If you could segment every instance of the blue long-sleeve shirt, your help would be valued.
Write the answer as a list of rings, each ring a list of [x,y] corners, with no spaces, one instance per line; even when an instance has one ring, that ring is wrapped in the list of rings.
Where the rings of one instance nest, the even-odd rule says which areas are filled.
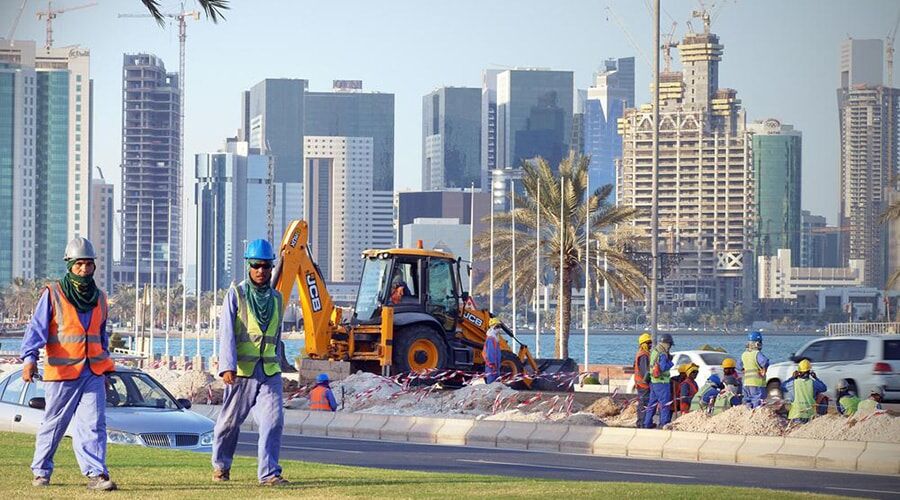
[[[39,351],[47,344],[52,313],[49,291],[44,289],[39,299],[34,312],[25,333],[21,347],[21,359],[27,363],[35,363],[39,357]],[[106,330],[106,320],[100,325],[100,339],[103,350],[109,352],[109,336]],[[79,320],[86,330],[90,324],[93,311],[78,312]],[[88,370],[82,370],[82,375],[91,372]]]
[[[671,355],[662,350],[658,350],[657,358],[656,363],[659,367],[660,373],[664,374],[668,372],[673,368],[674,364],[672,361]]]
[[[498,338],[488,336],[486,340],[483,349],[483,355],[485,362],[494,366],[494,368],[499,368],[502,357]]]
[[[701,401],[706,405],[710,405],[714,399],[716,399],[720,391],[717,387],[711,385],[701,396]]]
[[[237,350],[234,332],[234,326],[235,320],[238,310],[236,289],[231,287],[223,300],[222,309],[219,320],[218,339],[219,337],[219,356],[218,365],[220,378],[226,371],[231,371],[236,372],[237,362]],[[275,345],[276,355],[280,360],[282,356],[281,349],[281,326],[279,323],[276,333],[277,340]],[[261,325],[259,328],[264,329],[269,325]],[[278,293],[274,288],[272,293]]]
[[[760,367],[767,370],[770,364],[770,360],[764,355],[763,355],[761,351],[757,351],[757,363]],[[741,357],[738,357],[737,362],[737,367],[738,373],[743,373],[744,369],[742,359]]]
[[[817,378],[813,378],[813,387],[814,395],[817,396],[822,393],[827,391],[827,386]],[[793,376],[788,379],[782,383],[782,390],[784,393],[793,392],[793,384],[796,377]]]

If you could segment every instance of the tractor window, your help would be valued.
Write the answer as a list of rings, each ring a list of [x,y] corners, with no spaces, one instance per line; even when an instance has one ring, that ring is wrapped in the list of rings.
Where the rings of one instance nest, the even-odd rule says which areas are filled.
[[[454,328],[456,315],[458,308],[457,298],[455,294],[451,263],[447,260],[435,259],[430,259],[428,265],[428,311],[436,316],[447,330]]]
[[[385,285],[385,278],[386,268],[389,261],[381,259],[367,259],[365,263],[355,308],[355,313],[357,318],[363,321],[371,320],[379,305],[379,297],[383,290]]]
[[[394,305],[407,304],[419,304],[417,275],[418,276],[417,262],[407,262],[397,261],[394,266],[391,279],[390,294],[388,298],[390,303]]]

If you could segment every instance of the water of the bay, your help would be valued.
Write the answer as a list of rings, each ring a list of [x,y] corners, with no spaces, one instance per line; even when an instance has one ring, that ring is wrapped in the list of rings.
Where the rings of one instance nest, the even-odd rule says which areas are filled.
[[[589,363],[595,364],[631,365],[636,347],[636,334],[598,333],[589,335]],[[707,344],[711,346],[724,348],[729,354],[738,355],[744,350],[746,342],[746,333],[722,334],[685,333],[674,335],[675,345],[674,350],[693,350]],[[806,334],[770,334],[765,336],[763,351],[774,362],[785,361],[804,344],[819,336]],[[569,341],[569,355],[580,363],[584,360],[583,332],[572,332]],[[554,357],[554,340],[552,332],[542,333],[540,340],[541,346],[540,357]],[[300,353],[304,345],[303,339],[290,339],[285,341],[285,349],[288,359],[292,359]],[[1,338],[0,343],[0,351],[19,351],[21,344],[21,338]],[[170,339],[169,350],[170,355],[180,355],[181,350],[180,334],[173,333]],[[533,354],[537,355],[534,333],[519,333],[518,338],[530,348]],[[205,358],[212,353],[213,343],[210,338],[201,338],[200,343],[200,352]],[[197,340],[185,339],[184,350],[186,356],[194,356],[197,351]],[[165,353],[165,344],[163,338],[155,338],[154,351],[159,354]]]

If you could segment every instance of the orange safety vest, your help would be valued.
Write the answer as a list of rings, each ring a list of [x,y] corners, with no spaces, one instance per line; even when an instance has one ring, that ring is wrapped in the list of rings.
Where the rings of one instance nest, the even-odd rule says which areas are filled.
[[[327,395],[328,388],[318,384],[310,393],[309,400],[310,398],[310,410],[317,411],[333,411],[328,400]]]
[[[639,349],[635,356],[634,364],[633,366],[635,387],[639,389],[648,389],[649,385],[646,380],[642,377],[640,373],[639,364],[641,357],[649,357],[649,352],[642,349]],[[648,364],[648,370],[649,368],[649,362]]]
[[[98,376],[115,369],[114,363],[102,346],[101,341],[101,327],[107,319],[108,308],[105,294],[101,291],[97,304],[91,312],[90,323],[86,330],[80,320],[77,311],[64,295],[58,283],[51,283],[47,288],[51,302],[51,316],[47,343],[45,347],[47,360],[44,369],[44,381],[53,381],[76,380],[80,375],[86,361],[92,372]]]

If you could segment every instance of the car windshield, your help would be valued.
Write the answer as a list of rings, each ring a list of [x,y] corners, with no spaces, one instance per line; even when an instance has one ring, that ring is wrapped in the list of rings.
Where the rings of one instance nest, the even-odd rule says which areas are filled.
[[[166,409],[179,409],[178,405],[166,391],[154,380],[149,376],[143,373],[127,372],[114,372],[107,375],[107,381],[106,398],[108,407],[132,407]]]
[[[721,366],[724,360],[730,356],[726,353],[701,353],[699,356],[704,363],[709,366]]]

